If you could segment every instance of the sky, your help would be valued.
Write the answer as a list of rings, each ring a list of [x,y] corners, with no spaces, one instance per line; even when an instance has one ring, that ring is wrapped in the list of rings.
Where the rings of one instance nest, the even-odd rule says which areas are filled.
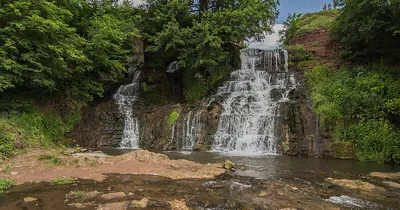
[[[332,0],[281,0],[281,3],[279,7],[280,12],[279,16],[277,20],[277,24],[273,28],[273,33],[266,36],[266,38],[259,42],[248,43],[250,48],[255,48],[268,50],[271,49],[275,49],[279,43],[278,44],[279,37],[278,32],[284,28],[282,24],[286,19],[289,13],[303,13],[316,12],[322,10],[324,4],[332,3],[330,4],[333,5]]]
[[[286,19],[289,13],[302,13],[315,12],[319,11],[323,9],[323,5],[326,4],[331,3],[331,5],[333,5],[332,0],[281,0],[281,2],[279,8],[280,14],[277,20],[277,23],[283,23]]]

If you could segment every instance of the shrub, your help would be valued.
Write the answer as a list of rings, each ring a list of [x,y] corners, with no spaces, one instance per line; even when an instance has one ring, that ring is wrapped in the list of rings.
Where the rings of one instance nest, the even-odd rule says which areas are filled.
[[[80,110],[78,107],[64,112],[49,110],[45,112],[39,109],[37,105],[31,105],[30,108],[25,107],[24,111],[15,110],[11,110],[0,112],[0,158],[14,155],[18,153],[18,149],[22,149],[28,147],[41,147],[45,148],[53,146],[57,146],[62,144],[64,139],[64,134],[69,131],[77,120],[79,120],[80,114]]]
[[[339,136],[343,140],[352,142],[356,148],[356,155],[358,159],[366,161],[386,162],[390,162],[400,164],[400,133],[396,131],[394,127],[388,121],[372,120],[367,121],[352,125],[346,129],[342,129],[338,130],[337,139]]]
[[[38,158],[38,160],[49,160],[54,158],[56,157],[52,154],[41,154]]]
[[[180,116],[178,112],[175,110],[172,112],[171,112],[167,120],[167,124],[170,126],[172,126],[179,117]]]
[[[67,178],[61,177],[57,177],[56,179],[51,181],[52,184],[57,185],[69,184],[74,182],[76,180],[73,178]]]
[[[86,193],[84,191],[76,190],[77,191],[72,191],[66,195],[67,199],[76,200],[83,201],[85,199]]]
[[[16,181],[12,179],[2,178],[0,178],[0,194],[4,192],[4,190],[6,190],[14,186],[14,185]]]
[[[385,162],[400,163],[400,133],[398,126],[394,120],[391,124],[391,119],[400,117],[400,81],[397,79],[400,75],[399,69],[388,66],[383,62],[360,67],[345,68],[340,70],[335,70],[321,66],[317,66],[311,71],[306,71],[306,81],[311,91],[312,107],[319,117],[321,125],[327,124],[334,131],[333,136],[336,141],[343,141],[353,144],[356,150],[356,157],[361,160],[381,162]]]
[[[290,46],[286,47],[290,56],[289,57],[290,62],[299,62],[311,59],[311,54],[308,52],[306,50],[304,46],[305,45],[293,45],[295,46]]]

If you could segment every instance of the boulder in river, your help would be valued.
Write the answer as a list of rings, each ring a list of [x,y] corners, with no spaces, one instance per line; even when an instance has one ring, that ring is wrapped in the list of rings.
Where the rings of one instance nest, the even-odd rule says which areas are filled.
[[[223,168],[229,170],[235,171],[235,163],[230,160],[227,159],[223,164]]]

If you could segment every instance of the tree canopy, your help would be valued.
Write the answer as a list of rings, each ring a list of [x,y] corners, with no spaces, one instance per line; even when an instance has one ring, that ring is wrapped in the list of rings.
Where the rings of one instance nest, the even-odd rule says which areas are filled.
[[[101,95],[103,91],[104,82],[115,82],[123,76],[125,71],[124,65],[132,49],[131,38],[138,34],[134,26],[134,16],[121,16],[125,10],[124,6],[119,6],[113,1],[65,0],[50,1],[46,0],[9,0],[1,1],[0,16],[0,95],[15,92],[19,94],[30,93],[37,93],[41,96],[50,95],[63,95],[72,98],[86,100],[90,99],[95,95]]]
[[[185,77],[184,81],[186,96],[188,100],[195,100],[206,94],[215,84],[226,76],[230,71],[234,69],[239,59],[236,47],[249,38],[261,39],[265,31],[271,31],[271,28],[274,23],[277,16],[277,9],[278,1],[274,0],[241,0],[237,1],[219,0],[202,0],[198,1],[186,0],[148,0],[143,7],[143,17],[141,21],[141,30],[147,46],[148,58],[156,59],[161,63],[166,62],[162,65],[165,69],[166,64],[178,59],[180,67],[184,68]]]
[[[332,31],[335,39],[341,43],[343,52],[342,54],[347,58],[362,60],[374,59],[382,57],[396,59],[400,58],[399,47],[400,49],[400,23],[397,19],[400,15],[400,0],[371,0],[367,1],[361,0],[344,0],[342,4],[346,5],[341,9],[340,15],[332,27]]]

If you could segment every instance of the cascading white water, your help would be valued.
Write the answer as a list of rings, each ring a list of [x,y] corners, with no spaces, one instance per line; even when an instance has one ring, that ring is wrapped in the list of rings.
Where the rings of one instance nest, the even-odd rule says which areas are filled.
[[[218,129],[215,135],[213,150],[218,151],[249,155],[269,153],[272,154],[277,153],[276,134],[279,112],[279,104],[288,100],[289,91],[296,87],[296,82],[293,73],[287,72],[288,66],[287,52],[284,50],[270,50],[246,49],[241,51],[241,69],[231,73],[230,79],[219,88],[216,96],[222,98],[223,111],[221,114]],[[275,96],[271,93],[279,93],[280,97]]]
[[[133,79],[131,84],[121,85],[113,97],[119,107],[120,112],[124,115],[124,126],[122,139],[120,144],[120,148],[124,148],[135,149],[139,148],[139,128],[138,119],[132,116],[133,104],[139,100],[140,78],[141,71],[135,71],[134,74]]]
[[[183,130],[185,131],[182,148],[185,149],[193,149],[196,143],[198,133],[201,133],[202,127],[202,125],[200,121],[201,119],[202,110],[198,110],[194,111],[193,110],[188,113],[188,114],[185,120],[186,125],[185,126]]]
[[[200,135],[202,135],[203,126],[205,126],[201,123],[201,119],[202,109],[197,108],[190,111],[184,116],[182,120],[177,120],[171,127],[171,133],[169,142],[164,149],[172,148],[182,150],[191,150],[194,148],[197,141]]]

